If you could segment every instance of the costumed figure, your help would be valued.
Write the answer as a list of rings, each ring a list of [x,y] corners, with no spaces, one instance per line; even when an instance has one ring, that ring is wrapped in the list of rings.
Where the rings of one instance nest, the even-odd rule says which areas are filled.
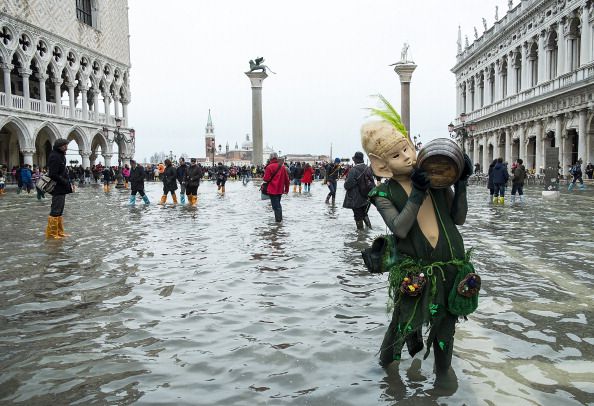
[[[463,240],[456,226],[465,223],[467,211],[466,184],[472,170],[472,164],[468,156],[460,151],[461,167],[453,187],[436,188],[432,186],[433,175],[424,169],[416,167],[416,151],[398,114],[390,104],[380,95],[386,109],[370,109],[383,120],[367,123],[362,128],[362,145],[370,160],[374,175],[389,179],[369,192],[370,202],[376,207],[392,234],[376,238],[371,248],[362,252],[366,265],[371,272],[389,272],[389,293],[394,305],[393,316],[380,349],[380,364],[385,367],[394,361],[400,360],[402,349],[406,343],[411,358],[424,348],[422,329],[423,325],[429,326],[425,359],[433,346],[437,376],[450,370],[454,340],[455,325],[460,316],[465,316],[477,308],[480,279],[469,260],[470,253],[465,252]]]

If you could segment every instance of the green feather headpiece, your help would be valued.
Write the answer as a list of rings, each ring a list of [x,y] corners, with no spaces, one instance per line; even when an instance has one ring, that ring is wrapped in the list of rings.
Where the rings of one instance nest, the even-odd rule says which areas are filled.
[[[393,125],[394,127],[408,139],[410,140],[410,138],[398,112],[396,110],[385,97],[380,94],[375,95],[375,97],[378,97],[385,107],[381,108],[369,108],[371,114],[379,117]]]

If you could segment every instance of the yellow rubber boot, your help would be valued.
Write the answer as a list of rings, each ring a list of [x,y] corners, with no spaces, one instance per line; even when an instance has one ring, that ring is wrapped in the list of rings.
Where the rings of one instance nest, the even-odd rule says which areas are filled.
[[[293,188],[293,193],[296,193],[297,191],[297,185],[294,185]]]
[[[162,195],[160,202],[160,204],[165,204],[167,199],[167,195]]]
[[[500,197],[499,198],[499,204],[503,205],[504,203],[504,197],[502,196]]]
[[[59,223],[58,217],[49,216],[48,219],[48,223],[46,229],[46,238],[49,239],[59,239],[63,238],[59,235],[58,230],[58,221]]]
[[[125,179],[124,184],[125,189],[128,189],[128,181],[126,180]]]
[[[172,195],[173,203],[176,204],[178,203],[176,194],[174,192]]]
[[[299,185],[298,188],[299,194],[303,193],[302,192],[302,185]]]
[[[221,189],[221,194],[224,195],[225,193],[225,186],[222,186]]]
[[[493,203],[496,204],[498,203],[498,197],[493,197]]]
[[[71,235],[70,234],[66,234],[64,230],[63,220],[63,216],[59,216],[58,218],[57,216],[58,222],[58,235],[63,238],[63,237],[67,237]]]

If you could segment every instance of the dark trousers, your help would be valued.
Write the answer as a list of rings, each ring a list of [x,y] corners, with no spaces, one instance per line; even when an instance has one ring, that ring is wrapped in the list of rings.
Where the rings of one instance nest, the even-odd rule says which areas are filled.
[[[271,203],[274,213],[275,217],[275,221],[279,222],[282,221],[282,210],[281,201],[282,195],[269,195]]]
[[[369,207],[368,205],[357,208],[353,208],[354,217],[355,221],[360,221],[364,220],[364,219],[367,214],[368,208]]]
[[[50,213],[49,215],[53,217],[57,217],[62,216],[65,204],[65,195],[61,194],[62,195],[53,195],[52,198]]]
[[[514,184],[516,183],[512,184],[512,188],[511,195],[513,196],[518,192],[521,197],[523,194],[523,184]]]
[[[131,195],[134,196],[138,193],[142,197],[146,196],[145,195],[144,189],[132,189],[131,191]]]
[[[192,195],[195,196],[197,195],[198,186],[192,186],[186,185],[185,191],[188,196]]]
[[[494,183],[494,196],[504,197],[505,188],[505,184],[496,183],[495,185]]]

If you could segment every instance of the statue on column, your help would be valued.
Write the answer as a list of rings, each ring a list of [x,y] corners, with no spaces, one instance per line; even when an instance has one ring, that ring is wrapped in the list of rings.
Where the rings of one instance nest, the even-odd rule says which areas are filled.
[[[498,6],[495,6],[495,21],[497,22],[499,20],[498,11]]]
[[[255,60],[251,60],[249,61],[250,69],[248,72],[253,72],[259,70],[263,72],[264,73],[266,73],[267,69],[272,73],[277,74],[271,70],[268,66],[263,64],[265,58],[261,57],[257,57],[259,58],[255,58]]]
[[[409,44],[405,42],[401,51],[401,62],[407,62],[407,53],[409,48]]]

